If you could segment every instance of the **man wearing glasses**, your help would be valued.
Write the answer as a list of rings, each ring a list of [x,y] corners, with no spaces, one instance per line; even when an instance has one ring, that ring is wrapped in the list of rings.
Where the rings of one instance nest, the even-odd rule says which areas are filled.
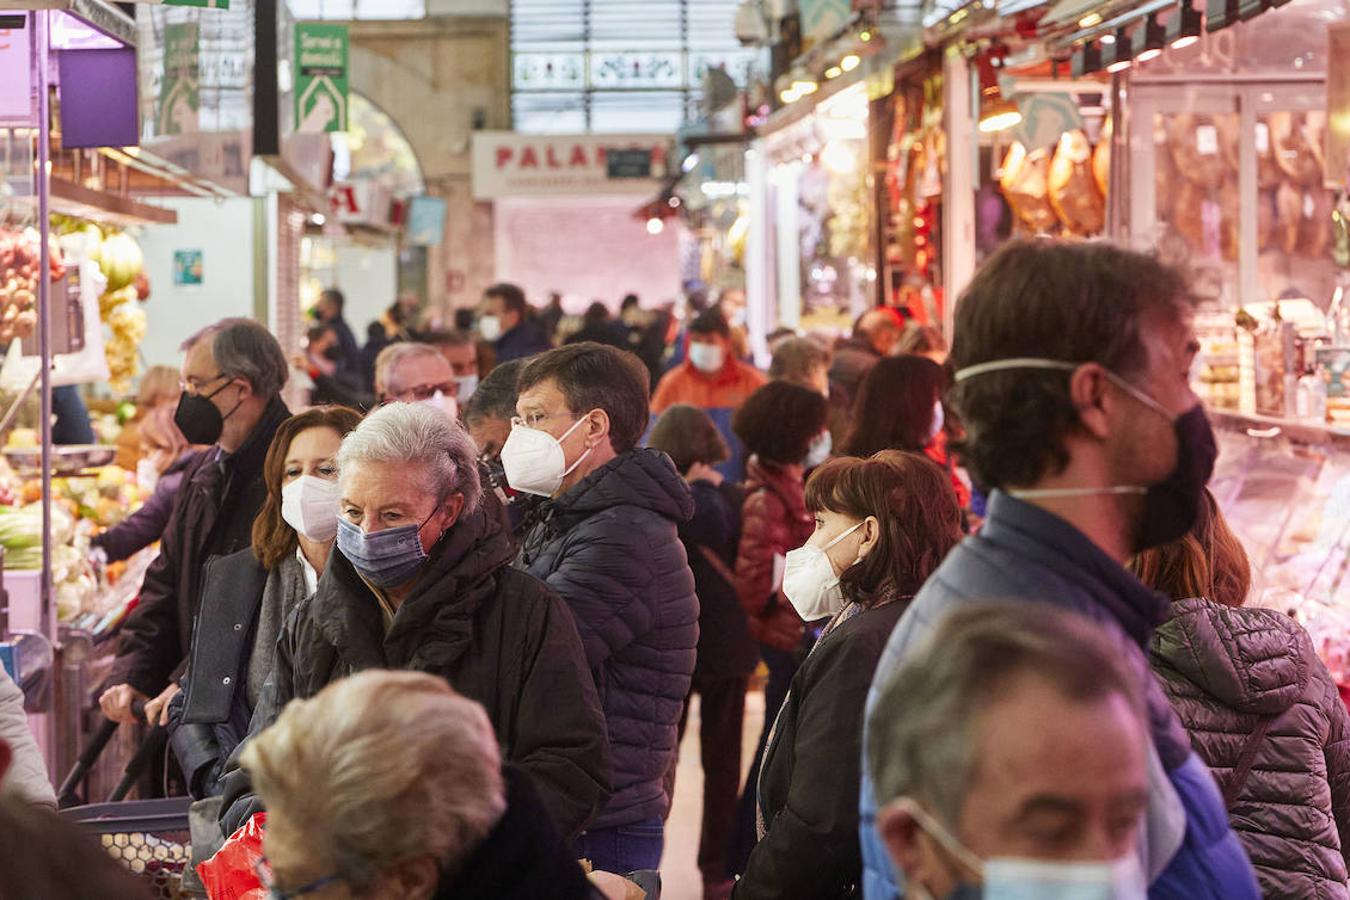
[[[109,686],[99,701],[106,717],[118,722],[133,722],[132,702],[146,700],[146,718],[153,723],[162,720],[186,659],[197,608],[201,573],[208,557],[233,553],[250,544],[252,526],[267,493],[262,476],[263,461],[276,429],[290,414],[279,395],[288,375],[287,362],[278,342],[263,325],[248,319],[231,318],[220,321],[188,339],[183,345],[182,392],[174,421],[190,444],[209,446],[187,469],[162,539],[160,553],[145,576],[139,604],[126,621]]]
[[[457,392],[458,386],[452,367],[438,348],[430,344],[409,342],[400,342],[385,348],[377,358],[375,368],[376,395],[380,403],[403,402],[422,403],[441,410],[452,418],[458,418]]]

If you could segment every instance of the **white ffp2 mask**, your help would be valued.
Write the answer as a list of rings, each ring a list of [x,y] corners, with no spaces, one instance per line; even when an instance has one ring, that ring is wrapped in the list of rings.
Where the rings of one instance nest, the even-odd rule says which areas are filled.
[[[719,372],[723,368],[725,361],[724,353],[721,346],[713,344],[691,343],[688,352],[690,363],[701,372],[708,374]]]
[[[826,552],[865,524],[864,519],[840,534],[822,548],[808,544],[787,553],[782,590],[803,620],[809,622],[836,615],[845,605],[839,577],[835,572]]]
[[[575,422],[560,438],[555,438],[548,432],[518,424],[514,425],[501,451],[500,457],[508,484],[515,491],[548,497],[557,492],[566,476],[576,469],[591,451],[590,447],[570,466],[566,466],[565,453],[561,443],[587,419],[583,418]]]
[[[282,488],[282,519],[297,532],[310,540],[323,543],[332,540],[336,536],[340,496],[340,488],[338,482],[309,475],[302,475]]]
[[[485,341],[492,342],[499,340],[503,333],[502,324],[499,316],[482,316],[478,323],[478,331]]]

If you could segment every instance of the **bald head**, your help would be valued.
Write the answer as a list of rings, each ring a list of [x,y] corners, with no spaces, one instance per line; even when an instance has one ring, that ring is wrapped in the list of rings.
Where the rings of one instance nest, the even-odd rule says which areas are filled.
[[[875,309],[863,315],[859,320],[854,333],[865,340],[882,356],[889,356],[902,336],[903,330],[897,315],[892,311],[884,309]]]

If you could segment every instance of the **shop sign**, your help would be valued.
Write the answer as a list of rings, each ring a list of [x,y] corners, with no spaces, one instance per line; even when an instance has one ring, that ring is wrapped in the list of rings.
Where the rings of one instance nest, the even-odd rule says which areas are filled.
[[[448,204],[444,197],[420,196],[412,198],[408,212],[407,243],[416,246],[436,247],[441,245],[443,241]]]
[[[324,23],[297,23],[295,27],[295,67],[297,72],[295,91],[297,132],[346,132],[348,125],[349,38],[347,25]]]
[[[329,191],[330,210],[341,224],[362,225],[383,228],[388,228],[393,208],[393,199],[388,189],[375,180],[363,179],[358,181],[335,184]]]
[[[1020,141],[1029,151],[1054,147],[1064,133],[1083,128],[1083,121],[1077,102],[1070,94],[1056,92],[1040,92],[1018,96],[1017,103],[1024,120],[1011,131],[1013,139]]]
[[[654,189],[653,181],[666,175],[669,136],[659,135],[530,135],[511,132],[476,132],[473,137],[473,190],[476,199],[491,199],[509,196],[648,193]],[[647,175],[611,175],[609,155],[616,152],[624,158],[619,168],[631,171],[638,158],[634,151],[644,154],[649,164]]]
[[[851,0],[800,0],[799,8],[802,37],[808,42],[815,42],[829,39],[846,26],[850,20],[852,12]]]
[[[156,110],[156,133],[163,135],[190,133],[198,130],[200,71],[199,61],[200,35],[198,23],[194,22],[168,23],[164,29],[164,68]]]
[[[0,92],[0,122],[21,125],[30,125],[33,119],[30,44],[28,33],[24,28],[11,29],[0,29],[0,84],[5,86]]]
[[[633,149],[608,148],[605,155],[608,177],[612,179],[619,178],[651,178],[652,154],[650,149],[637,148]]]

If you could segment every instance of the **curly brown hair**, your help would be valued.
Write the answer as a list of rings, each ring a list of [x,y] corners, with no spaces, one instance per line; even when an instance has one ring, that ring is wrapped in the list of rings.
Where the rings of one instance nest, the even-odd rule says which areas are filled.
[[[782,465],[800,465],[809,450],[812,441],[825,430],[829,415],[828,401],[820,393],[786,382],[768,382],[751,394],[733,416],[732,428],[750,453],[765,461]]]
[[[898,451],[884,451],[866,459],[837,458],[816,469],[806,484],[806,507],[814,513],[831,511],[862,520],[874,516],[880,525],[879,543],[860,563],[845,570],[839,581],[845,599],[867,607],[885,598],[913,596],[962,537],[961,514],[950,479],[936,464],[923,455]]]
[[[1106,244],[1037,239],[1012,242],[993,256],[978,272],[957,306],[951,361],[956,371],[989,362],[1026,357],[1079,363],[1096,362],[1125,379],[1147,367],[1147,351],[1142,339],[1143,320],[1151,312],[1180,317],[1195,301],[1184,273],[1155,257]],[[1020,369],[987,373],[958,383],[948,398],[959,412],[967,437],[956,448],[978,482],[993,489],[1034,485],[1048,473],[1061,472],[1069,461],[1063,439],[1079,427],[1079,414],[1068,391],[1069,371]]]
[[[254,554],[263,568],[270,572],[286,557],[294,554],[299,545],[295,530],[284,521],[281,512],[285,462],[293,439],[302,432],[313,428],[328,427],[344,437],[361,423],[361,415],[350,408],[338,406],[322,406],[291,416],[278,427],[264,460],[263,478],[268,494],[252,526],[252,546]]]

